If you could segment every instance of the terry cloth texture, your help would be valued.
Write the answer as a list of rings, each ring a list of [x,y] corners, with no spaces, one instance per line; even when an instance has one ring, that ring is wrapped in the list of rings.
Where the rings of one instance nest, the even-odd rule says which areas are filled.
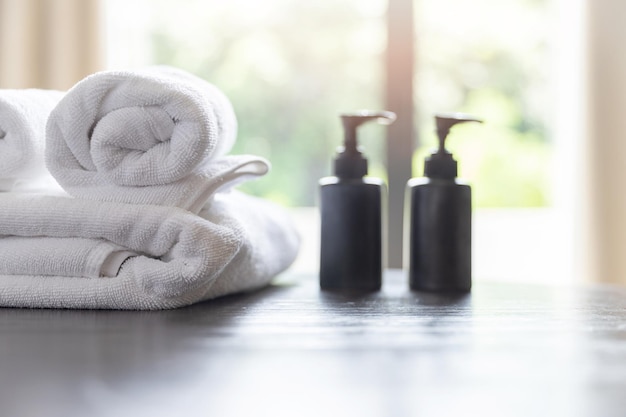
[[[33,245],[50,247],[53,240],[61,244],[54,249],[54,257],[21,251],[16,256],[32,265],[15,271],[0,271],[0,305],[7,307],[28,307],[150,310],[176,308],[230,293],[254,289],[267,285],[274,276],[288,267],[294,260],[298,250],[299,238],[283,209],[267,201],[233,191],[229,193],[218,193],[199,215],[175,207],[99,202],[71,198],[9,193],[0,194],[0,240],[30,239]],[[110,254],[119,252],[122,247],[124,256],[114,276],[105,276],[97,269]],[[80,244],[84,246],[77,265],[67,265]],[[7,258],[0,252],[0,263],[6,265],[9,259],[17,259],[14,253]],[[105,245],[95,257],[99,245]],[[80,272],[85,267],[90,273]]]
[[[51,90],[25,89],[23,90],[0,90],[0,191],[9,191],[26,179],[31,183],[38,181],[45,177],[49,177],[44,161],[45,127],[49,114],[63,96],[63,92]]]

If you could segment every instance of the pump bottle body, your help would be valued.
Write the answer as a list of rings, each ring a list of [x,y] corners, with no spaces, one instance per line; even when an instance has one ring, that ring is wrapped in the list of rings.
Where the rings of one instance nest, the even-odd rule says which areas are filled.
[[[471,189],[469,185],[460,183],[455,179],[418,178],[408,181],[405,202],[405,221],[409,223],[405,230],[405,247],[409,252],[404,254],[408,264],[410,289],[420,291],[439,291],[466,292],[471,290]]]
[[[321,240],[320,265],[320,287],[326,290],[353,290],[376,291],[381,287],[383,267],[383,202],[385,187],[382,180],[374,178],[357,178],[347,179],[335,177],[327,177],[320,180]]]

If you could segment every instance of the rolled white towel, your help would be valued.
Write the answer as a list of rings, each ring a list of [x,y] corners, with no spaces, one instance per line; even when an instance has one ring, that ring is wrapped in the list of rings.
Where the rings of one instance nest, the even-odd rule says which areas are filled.
[[[24,248],[27,244],[54,252],[48,256],[37,252],[14,249],[0,255],[0,307],[126,309],[148,310],[174,308],[235,292],[254,289],[268,284],[273,277],[287,268],[294,260],[298,251],[299,239],[289,218],[281,208],[271,203],[233,191],[229,193],[220,193],[197,215],[175,207],[99,202],[70,198],[8,193],[0,194],[0,243],[4,238],[9,248],[18,241]],[[112,263],[105,261],[114,256]]]
[[[251,156],[223,156],[231,149],[236,137],[237,125],[235,114],[228,98],[215,86],[189,73],[169,67],[153,67],[136,71],[111,71],[96,73],[81,81],[71,89],[52,112],[47,125],[46,162],[50,171],[62,187],[73,196],[92,200],[142,204],[154,204],[181,207],[195,212],[199,211],[206,200],[221,184],[240,177],[262,175],[268,171],[268,163],[264,159]]]
[[[20,184],[40,180],[46,177],[50,177],[46,169],[44,161],[45,127],[49,114],[63,96],[61,91],[33,89],[13,90],[6,90],[0,90],[0,191],[7,191]]]

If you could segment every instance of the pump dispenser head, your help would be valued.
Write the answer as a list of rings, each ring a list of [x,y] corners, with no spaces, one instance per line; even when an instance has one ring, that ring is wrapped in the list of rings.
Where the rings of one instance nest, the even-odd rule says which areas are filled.
[[[435,118],[439,143],[439,147],[437,151],[432,153],[430,157],[426,158],[424,169],[424,175],[429,178],[450,179],[456,178],[457,174],[457,162],[449,151],[445,147],[445,141],[452,127],[458,123],[469,122],[475,122],[482,123],[483,121],[467,114],[459,113],[437,113]]]
[[[344,146],[339,148],[334,163],[334,174],[338,177],[344,179],[356,179],[361,178],[368,173],[367,160],[359,150],[356,131],[358,126],[371,120],[376,120],[381,124],[391,124],[396,118],[395,112],[385,111],[376,112],[364,110],[358,112],[341,114],[341,117],[344,129]]]

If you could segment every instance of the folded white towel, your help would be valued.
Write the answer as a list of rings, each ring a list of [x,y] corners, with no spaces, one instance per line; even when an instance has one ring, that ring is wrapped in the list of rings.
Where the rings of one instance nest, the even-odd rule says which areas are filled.
[[[26,89],[22,90],[0,90],[0,191],[7,191],[12,189],[16,183],[38,180],[49,176],[44,161],[45,125],[51,111],[63,96],[63,92],[50,90]]]
[[[210,289],[207,297],[212,298],[264,286],[268,284],[273,277],[284,270],[293,263],[298,253],[300,242],[300,238],[287,212],[282,208],[268,201],[234,191],[227,194],[221,193],[217,194],[210,205],[205,206],[199,216],[217,224],[225,224],[230,223],[235,219],[237,228],[242,237],[242,246],[233,259],[218,276],[216,281]]]
[[[230,183],[237,177],[264,174],[269,167],[264,159],[251,156],[222,156],[232,148],[236,135],[236,118],[230,101],[217,87],[184,71],[168,67],[153,67],[136,71],[112,71],[96,73],[81,81],[71,89],[51,113],[47,127],[46,161],[50,171],[64,189],[73,196],[92,200],[142,204],[154,204],[180,207],[195,212],[199,211],[209,195],[224,182]]]
[[[8,307],[91,308],[124,309],[162,309],[179,307],[233,292],[261,287],[290,265],[297,253],[298,238],[285,212],[279,206],[235,192],[217,194],[200,216],[178,208],[88,201],[79,199],[10,193],[0,194],[0,240],[13,236],[36,243],[46,239],[64,239],[74,247],[89,240],[87,247],[94,247],[105,241],[114,252],[121,247],[137,255],[129,258],[127,252],[117,259],[119,272],[111,277],[56,275],[30,275],[4,272],[0,273],[0,305]],[[36,253],[27,262],[47,262]],[[0,265],[7,262],[0,251]],[[56,254],[62,259],[70,259],[64,254]],[[89,257],[89,249],[82,251]]]

